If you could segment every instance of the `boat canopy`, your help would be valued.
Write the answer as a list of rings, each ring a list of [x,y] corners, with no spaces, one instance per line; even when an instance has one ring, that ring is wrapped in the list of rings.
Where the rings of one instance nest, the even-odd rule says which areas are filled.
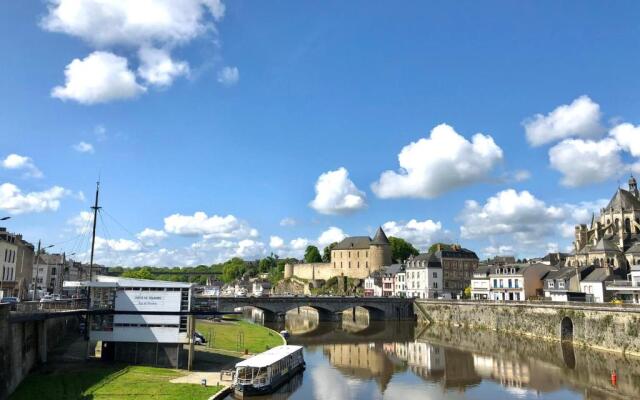
[[[302,349],[302,346],[286,345],[282,345],[273,348],[236,364],[236,368],[241,367],[246,367],[261,368],[269,366],[282,359]]]

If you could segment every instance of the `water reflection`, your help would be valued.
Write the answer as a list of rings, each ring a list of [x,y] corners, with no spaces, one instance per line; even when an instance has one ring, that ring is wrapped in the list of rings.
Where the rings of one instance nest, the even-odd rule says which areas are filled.
[[[296,313],[288,317],[283,326],[274,326],[277,330],[286,327],[293,334],[289,343],[305,345],[306,370],[298,383],[269,398],[310,399],[488,399],[640,399],[640,359],[575,347],[568,343],[558,343],[493,333],[435,326],[417,329],[413,323],[391,322],[372,322],[365,324],[346,318],[336,323],[319,322],[312,313]],[[617,381],[615,385],[611,382],[611,373],[617,371]]]

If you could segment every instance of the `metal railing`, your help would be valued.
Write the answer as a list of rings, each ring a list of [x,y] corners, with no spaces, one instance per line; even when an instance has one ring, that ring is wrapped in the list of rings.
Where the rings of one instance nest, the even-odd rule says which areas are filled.
[[[613,287],[635,287],[640,288],[640,282],[635,282],[627,280],[612,280],[614,281],[607,282],[606,286],[608,287],[606,288]]]
[[[86,299],[70,299],[68,300],[61,300],[46,302],[32,301],[28,301],[17,303],[15,311],[23,313],[48,312],[63,311],[86,309],[87,303]]]

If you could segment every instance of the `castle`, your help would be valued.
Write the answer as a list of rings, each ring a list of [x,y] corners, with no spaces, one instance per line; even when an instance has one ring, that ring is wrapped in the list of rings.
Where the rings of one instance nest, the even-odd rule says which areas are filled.
[[[631,176],[628,182],[628,190],[619,188],[606,207],[600,210],[600,215],[597,219],[593,216],[590,226],[583,224],[575,226],[575,234],[574,249],[571,255],[567,259],[567,266],[584,266],[593,265],[603,267],[609,267],[626,273],[631,265],[640,265],[640,195],[635,177]]]
[[[284,279],[295,277],[308,280],[327,280],[333,277],[346,277],[364,279],[373,272],[391,264],[391,250],[389,240],[380,226],[372,239],[368,236],[355,236],[345,238],[334,247],[331,252],[331,261],[326,263],[285,264]]]

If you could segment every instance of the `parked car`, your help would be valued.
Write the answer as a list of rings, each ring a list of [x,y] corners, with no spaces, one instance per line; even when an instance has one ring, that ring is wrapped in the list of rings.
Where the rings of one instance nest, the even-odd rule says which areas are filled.
[[[199,345],[204,345],[206,342],[207,344],[206,338],[201,334],[197,332],[195,332],[194,335],[194,344]]]
[[[40,299],[40,303],[44,303],[53,302],[55,301],[53,296],[51,295],[45,295]]]
[[[21,301],[16,297],[3,297],[0,299],[0,303],[6,303],[11,304],[10,309],[12,311],[16,311],[17,307],[17,304]]]

